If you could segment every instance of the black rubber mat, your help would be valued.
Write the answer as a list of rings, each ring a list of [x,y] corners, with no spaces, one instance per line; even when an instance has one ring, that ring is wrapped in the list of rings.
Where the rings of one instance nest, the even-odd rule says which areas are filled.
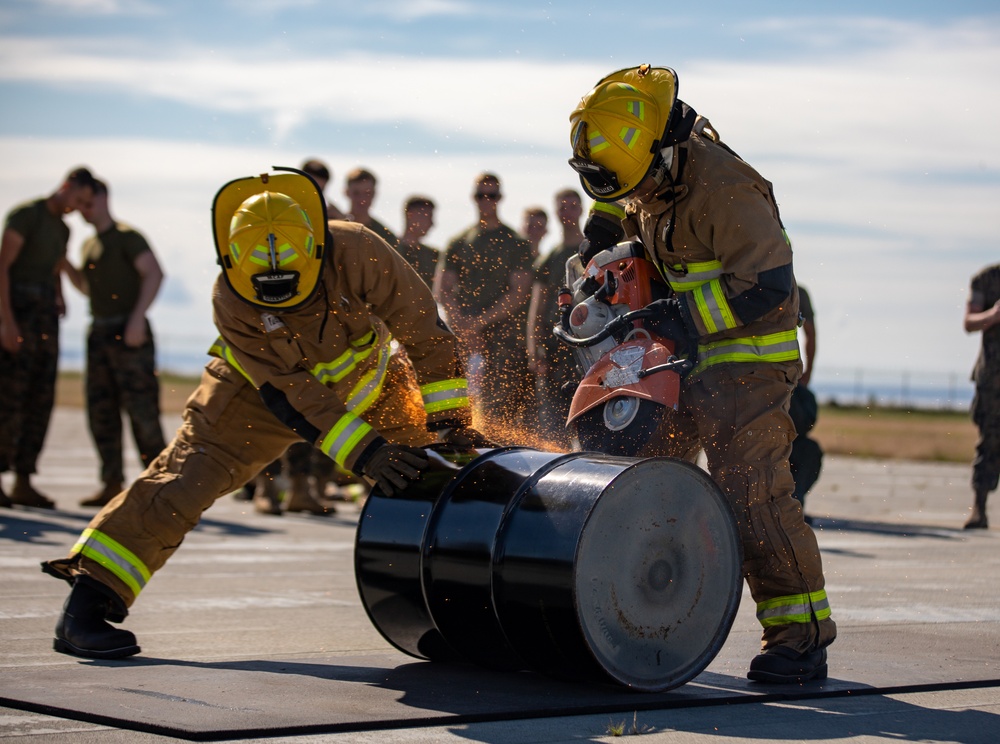
[[[742,704],[782,700],[947,689],[1000,686],[1000,677],[994,663],[1000,634],[996,623],[934,623],[854,629],[831,649],[831,678],[803,685],[777,686],[752,684],[736,672],[746,661],[726,654],[747,644],[739,637],[694,682],[661,694],[634,693],[621,687],[576,684],[529,673],[497,672],[473,665],[420,662],[395,653],[286,660],[251,660],[199,662],[136,657],[118,662],[92,661],[22,669],[0,681],[0,705],[133,730],[200,741],[457,724],[480,721],[702,706]]]

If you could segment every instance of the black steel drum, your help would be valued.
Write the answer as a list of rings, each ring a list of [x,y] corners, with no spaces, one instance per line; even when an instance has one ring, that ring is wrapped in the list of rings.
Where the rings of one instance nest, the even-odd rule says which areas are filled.
[[[546,474],[509,509],[495,544],[493,592],[496,611],[510,643],[535,670],[554,676],[617,682],[639,690],[660,691],[685,683],[702,671],[715,657],[727,637],[740,601],[742,584],[740,539],[729,508],[715,483],[703,471],[686,462],[664,458],[635,459],[585,454],[580,458]]]
[[[356,577],[364,606],[376,627],[390,643],[412,656],[434,660],[464,659],[492,667],[533,670],[556,677],[618,683],[643,691],[662,691],[688,682],[709,664],[724,643],[737,610],[741,592],[740,540],[730,510],[717,486],[703,471],[688,463],[666,458],[631,459],[588,452],[559,454],[514,447],[479,452],[440,451],[432,455],[432,467],[399,497],[387,498],[374,488],[362,512],[356,543]]]
[[[509,644],[498,622],[491,593],[492,556],[499,526],[509,504],[554,463],[568,456],[528,449],[488,450],[472,467],[463,471],[444,489],[434,508],[424,537],[422,580],[427,607],[439,631],[459,653],[471,661],[496,668],[523,669],[526,664]]]
[[[391,498],[384,496],[379,488],[373,488],[361,513],[355,547],[355,571],[357,584],[363,605],[373,624],[388,642],[408,655],[436,661],[458,660],[462,658],[439,633],[427,609],[421,582],[420,556],[424,532],[433,507],[443,490],[465,465],[472,462],[479,453],[474,450],[465,452],[452,448],[442,448],[436,451],[428,449],[430,462],[418,481],[412,484],[400,495]]]

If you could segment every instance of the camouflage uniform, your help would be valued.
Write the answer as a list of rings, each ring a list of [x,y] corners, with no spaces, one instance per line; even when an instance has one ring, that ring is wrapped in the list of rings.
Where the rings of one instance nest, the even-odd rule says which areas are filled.
[[[151,330],[147,331],[148,341],[136,349],[125,345],[123,339],[125,318],[95,319],[88,333],[86,386],[88,421],[101,461],[101,480],[107,484],[121,484],[124,480],[122,449],[122,409],[129,415],[132,431],[143,467],[147,466],[165,446],[160,420],[159,385],[155,367],[155,348]]]
[[[127,347],[123,338],[126,323],[137,301],[141,280],[133,262],[151,248],[140,233],[120,222],[89,239],[82,246],[82,270],[88,284],[93,319],[87,342],[86,394],[89,427],[101,460],[101,480],[107,486],[120,487],[124,480],[122,449],[122,410],[128,415],[143,467],[147,466],[165,446],[160,420],[159,386],[155,365],[155,347],[151,328],[147,325],[147,341],[139,347]]]
[[[19,474],[33,474],[46,436],[54,401],[59,349],[59,329],[54,290],[50,287],[22,285],[11,288],[11,298],[16,319],[24,340],[18,353],[12,354],[0,349],[0,461],[0,472],[12,469]]]
[[[12,229],[24,238],[24,246],[10,268],[10,289],[12,309],[23,340],[20,350],[15,355],[0,349],[0,472],[10,469],[21,475],[33,475],[45,439],[54,402],[59,349],[59,332],[55,267],[66,254],[69,230],[61,218],[50,213],[43,198],[17,206],[8,215],[4,229]]]
[[[978,492],[990,492],[996,490],[1000,476],[1000,397],[1000,325],[983,331],[981,349],[972,376],[976,386],[972,409],[972,418],[979,430],[972,476],[973,489]],[[970,301],[984,309],[992,307],[1000,298],[1000,263],[984,269],[971,280]]]

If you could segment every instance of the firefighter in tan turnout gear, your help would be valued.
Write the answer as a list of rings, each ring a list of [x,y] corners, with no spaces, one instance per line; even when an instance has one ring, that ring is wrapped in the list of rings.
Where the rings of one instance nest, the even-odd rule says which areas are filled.
[[[122,621],[140,592],[216,499],[242,486],[292,444],[305,439],[342,467],[368,479],[390,494],[406,485],[428,461],[421,447],[439,439],[469,446],[482,438],[467,426],[471,419],[466,381],[459,372],[454,336],[439,318],[430,292],[412,269],[383,240],[361,225],[327,220],[322,197],[309,177],[291,169],[230,182],[216,196],[212,214],[221,274],[213,290],[214,319],[220,335],[199,386],[187,402],[183,424],[172,441],[130,488],[115,497],[91,522],[66,558],[43,563],[43,570],[73,584],[56,629],[55,649],[92,658],[120,658],[140,651],[133,633],[107,624]],[[392,338],[405,348],[407,354],[393,354]]]
[[[673,290],[673,297],[656,301],[658,329],[698,358],[696,365],[683,382],[679,409],[654,436],[655,454],[683,456],[699,444],[706,450],[710,472],[729,500],[739,526],[744,552],[744,570],[763,629],[762,652],[750,662],[749,679],[768,682],[799,682],[827,677],[827,647],[835,637],[817,542],[794,497],[788,460],[795,431],[787,410],[791,392],[802,370],[796,337],[798,307],[791,252],[770,184],[722,142],[710,123],[677,98],[677,75],[672,69],[644,66],[617,71],[598,82],[571,114],[572,167],[579,173],[584,190],[597,201],[586,226],[582,260],[628,236],[640,238]]]

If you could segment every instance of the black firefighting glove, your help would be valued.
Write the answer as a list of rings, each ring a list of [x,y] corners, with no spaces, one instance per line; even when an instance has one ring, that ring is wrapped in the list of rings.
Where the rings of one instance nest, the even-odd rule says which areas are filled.
[[[363,466],[363,474],[374,481],[381,488],[385,495],[390,496],[405,489],[409,482],[418,477],[420,471],[427,466],[429,462],[426,452],[421,449],[398,444],[386,443],[373,452]]]
[[[596,254],[617,244],[624,236],[624,231],[620,220],[603,212],[592,210],[583,229],[584,239],[579,247],[578,251],[582,261],[585,266]]]
[[[440,430],[439,429],[438,434],[442,442],[462,448],[470,449],[481,448],[495,448],[497,445],[489,440],[481,433],[477,430],[471,427],[454,427]]]
[[[675,355],[679,357],[686,356],[695,349],[695,341],[697,336],[693,329],[693,323],[686,318],[680,302],[675,296],[654,301],[645,308],[652,311],[653,315],[644,321],[644,326],[651,332],[674,341],[675,345]]]

